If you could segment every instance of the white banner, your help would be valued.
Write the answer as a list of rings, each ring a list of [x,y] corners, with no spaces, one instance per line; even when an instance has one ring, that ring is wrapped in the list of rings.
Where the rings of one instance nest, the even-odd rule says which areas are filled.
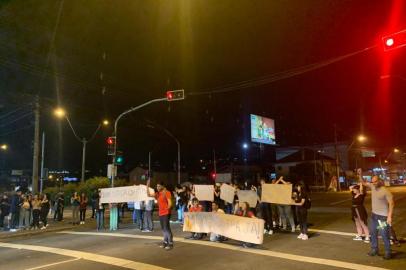
[[[239,190],[237,193],[239,203],[246,202],[248,203],[251,208],[255,208],[257,204],[258,200],[258,196],[256,192],[252,190]]]
[[[138,185],[136,186],[130,186],[111,188],[107,188],[101,189],[101,194],[100,203],[113,203],[132,202],[137,201],[154,200],[154,197],[147,197],[147,186],[143,185]],[[150,193],[154,195],[154,190],[150,187]]]
[[[262,187],[261,202],[265,202],[279,204],[288,205],[293,204],[292,195],[292,185],[290,184],[263,184]]]
[[[235,189],[233,186],[226,184],[222,184],[220,190],[220,198],[226,202],[229,203],[233,203],[235,194]]]
[[[212,185],[194,185],[195,195],[199,201],[214,201],[214,186]]]
[[[239,216],[209,212],[186,212],[184,215],[184,222],[183,231],[202,233],[214,233],[229,238],[245,242],[257,244],[262,244],[263,242],[264,220],[256,218],[239,217]]]

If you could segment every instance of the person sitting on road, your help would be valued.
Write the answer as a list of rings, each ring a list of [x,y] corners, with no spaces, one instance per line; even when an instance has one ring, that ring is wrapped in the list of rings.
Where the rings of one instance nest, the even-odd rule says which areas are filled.
[[[367,225],[367,221],[368,217],[366,209],[364,205],[364,200],[367,194],[363,184],[358,185],[354,185],[349,187],[352,197],[352,208],[351,206],[352,219],[356,226],[357,234],[353,240],[360,241],[364,240],[367,244],[370,242],[370,237],[369,230]],[[365,239],[362,238],[365,237]]]
[[[218,234],[212,233],[210,233],[210,241],[215,242],[221,242],[225,240],[226,239],[222,236]],[[219,207],[218,203],[214,201],[213,203],[212,201],[212,212],[214,213],[221,214],[225,214],[225,212],[221,209]]]
[[[241,217],[256,218],[255,214],[251,211],[250,212],[250,207],[248,203],[246,202],[241,202],[243,203],[239,203],[239,207],[237,208],[236,209],[234,214]],[[254,246],[254,244],[245,242],[242,242],[242,246],[245,248],[252,247]]]
[[[199,200],[197,198],[193,198],[192,201],[192,205],[189,209],[189,212],[193,213],[194,212],[201,212],[203,211],[203,207],[199,204]],[[187,239],[196,240],[201,240],[203,236],[203,234],[202,233],[198,233],[192,232],[190,237],[185,238]]]

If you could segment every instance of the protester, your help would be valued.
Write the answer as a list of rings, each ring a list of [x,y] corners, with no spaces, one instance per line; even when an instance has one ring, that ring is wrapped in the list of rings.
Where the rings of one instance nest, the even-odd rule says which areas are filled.
[[[72,224],[75,225],[79,225],[79,215],[80,201],[80,197],[79,197],[77,192],[74,192],[72,196],[70,201],[72,206]]]
[[[235,215],[243,217],[256,218],[253,212],[251,210],[250,212],[250,207],[248,203],[246,202],[241,202],[240,204],[239,202],[239,207],[235,209]],[[245,248],[252,247],[254,246],[254,244],[245,242],[242,242],[242,246]]]
[[[80,224],[85,224],[86,214],[87,207],[88,201],[88,199],[85,193],[81,193],[80,198],[80,203],[79,207],[80,213]]]
[[[143,230],[143,210],[142,212],[143,206],[143,202],[141,201],[135,201],[134,204],[135,220],[136,227],[141,230]]]
[[[154,200],[147,200],[143,202],[143,203],[145,207],[144,218],[144,223],[143,228],[145,229],[141,232],[152,232],[153,230],[153,224],[152,215],[154,207]]]
[[[390,227],[392,224],[392,219],[394,206],[394,202],[393,195],[384,186],[381,180],[376,175],[372,177],[371,183],[366,182],[362,177],[362,172],[359,168],[358,173],[360,184],[364,184],[369,187],[371,191],[372,211],[370,228],[371,238],[371,249],[368,255],[371,256],[375,256],[379,255],[378,242],[378,231],[382,237],[384,244],[385,253],[383,259],[391,259],[390,232]]]
[[[46,229],[48,226],[47,218],[50,208],[50,202],[49,202],[47,194],[43,194],[41,202],[40,218],[43,225],[41,228],[42,229]]]
[[[63,217],[65,201],[64,195],[62,192],[58,194],[57,200],[56,205],[57,203],[56,215],[57,213],[57,220],[59,221],[63,221]]]
[[[104,206],[100,201],[101,196],[100,195],[100,190],[98,190],[96,197],[95,195],[96,203],[96,227],[97,231],[104,230]]]
[[[30,205],[28,197],[23,195],[22,197],[22,201],[20,209],[20,228],[23,229],[29,229],[31,224],[30,223]]]
[[[36,194],[35,194],[32,201],[32,210],[33,220],[31,226],[32,229],[38,229],[41,227],[39,226],[41,207],[41,201],[38,195]]]
[[[267,234],[272,235],[274,231],[273,230],[272,211],[270,203],[262,202],[260,202],[259,207],[262,219],[265,221],[264,228],[264,234]],[[262,197],[262,186],[267,183],[266,182],[265,179],[261,179],[260,184],[260,185],[257,190],[257,194],[261,199]]]
[[[21,190],[17,190],[17,192],[16,193],[12,195],[10,208],[11,216],[10,227],[10,231],[15,232],[19,224],[19,216],[21,204]]]
[[[96,211],[97,209],[97,205],[96,203],[98,194],[96,190],[95,192],[93,192],[91,199],[92,214],[91,217],[92,219],[95,218]]]
[[[195,197],[192,201],[192,205],[189,209],[190,214],[191,213],[194,213],[203,212],[203,208],[202,205],[199,204],[199,200],[196,198]],[[203,236],[203,234],[201,233],[192,232],[190,237],[187,237],[187,239],[196,240],[201,240]]]
[[[283,230],[287,230],[287,224],[288,220],[291,227],[291,232],[294,233],[295,231],[295,225],[293,216],[291,208],[291,205],[284,205],[278,204],[278,209],[282,225]],[[274,183],[277,184],[289,184],[288,182],[284,181],[283,177],[281,177]]]
[[[352,219],[354,222],[356,227],[357,233],[354,239],[352,240],[359,241],[365,240],[366,244],[370,242],[370,237],[369,230],[367,224],[367,219],[368,217],[366,209],[364,205],[364,200],[367,194],[363,184],[362,183],[359,185],[354,185],[349,187],[352,197],[352,204],[351,211]]]
[[[147,182],[147,195],[151,197],[155,197],[158,202],[159,216],[160,222],[164,237],[163,242],[159,247],[169,250],[173,249],[173,238],[170,226],[170,216],[172,205],[171,197],[171,193],[167,190],[163,183],[157,185],[157,191],[158,191],[155,195],[150,193],[149,187],[150,185],[150,179]]]
[[[184,220],[184,215],[185,209],[187,205],[188,201],[188,196],[187,191],[185,186],[181,187],[178,187],[176,190],[177,199],[176,200],[176,206],[178,217],[177,221],[182,224],[183,224]]]
[[[297,238],[303,240],[308,240],[308,233],[307,216],[307,212],[310,207],[310,199],[306,191],[305,187],[303,183],[302,183],[295,185],[295,189],[293,193],[293,197],[295,201],[296,209],[295,209],[299,225],[300,225],[300,234]]]
[[[7,195],[5,193],[2,197],[2,198],[0,201],[0,227],[3,227],[3,230],[7,230],[10,225],[7,221],[7,217],[9,216],[10,212],[10,206],[11,206]]]
[[[212,233],[210,233],[210,241],[215,242],[221,242],[225,240],[226,239],[222,236],[218,234]],[[218,203],[214,201],[213,203],[212,201],[212,212],[214,213],[221,214],[225,214],[225,212],[221,209],[219,207]]]

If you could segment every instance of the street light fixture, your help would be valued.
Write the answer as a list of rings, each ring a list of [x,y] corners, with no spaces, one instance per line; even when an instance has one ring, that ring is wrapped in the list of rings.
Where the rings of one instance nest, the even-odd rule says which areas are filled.
[[[63,108],[56,108],[54,111],[54,115],[58,118],[60,119],[65,118],[67,121],[76,139],[82,143],[82,165],[81,178],[81,182],[84,182],[85,178],[85,173],[86,147],[87,143],[88,143],[94,139],[97,133],[103,124],[103,126],[105,126],[109,125],[109,121],[105,119],[100,123],[99,123],[97,127],[90,138],[91,139],[85,139],[87,138],[83,137],[82,138],[78,136],[69,119],[66,112]]]
[[[6,151],[8,149],[8,145],[6,144],[2,144],[0,147],[1,150]]]
[[[367,140],[367,136],[366,138],[365,136],[361,134],[361,135],[358,136],[357,139],[359,142],[363,142]]]
[[[245,149],[248,149],[248,144],[247,143],[243,143],[242,147]]]
[[[395,153],[399,153],[401,151],[397,148],[394,148],[393,152]]]

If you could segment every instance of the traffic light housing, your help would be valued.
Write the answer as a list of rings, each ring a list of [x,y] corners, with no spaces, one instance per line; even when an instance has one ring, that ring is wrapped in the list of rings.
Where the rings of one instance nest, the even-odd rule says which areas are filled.
[[[166,95],[167,101],[172,101],[183,100],[185,98],[184,91],[183,89],[179,90],[170,90],[166,92]]]
[[[406,46],[406,30],[403,30],[396,33],[389,35],[383,36],[382,39],[383,47],[384,51],[388,51],[400,48]]]
[[[115,162],[113,162],[117,165],[122,165],[124,163],[124,159],[123,154],[121,151],[117,151],[117,153],[115,157]]]
[[[116,137],[108,137],[106,140],[108,151],[108,155],[114,155],[114,150],[116,142]]]

